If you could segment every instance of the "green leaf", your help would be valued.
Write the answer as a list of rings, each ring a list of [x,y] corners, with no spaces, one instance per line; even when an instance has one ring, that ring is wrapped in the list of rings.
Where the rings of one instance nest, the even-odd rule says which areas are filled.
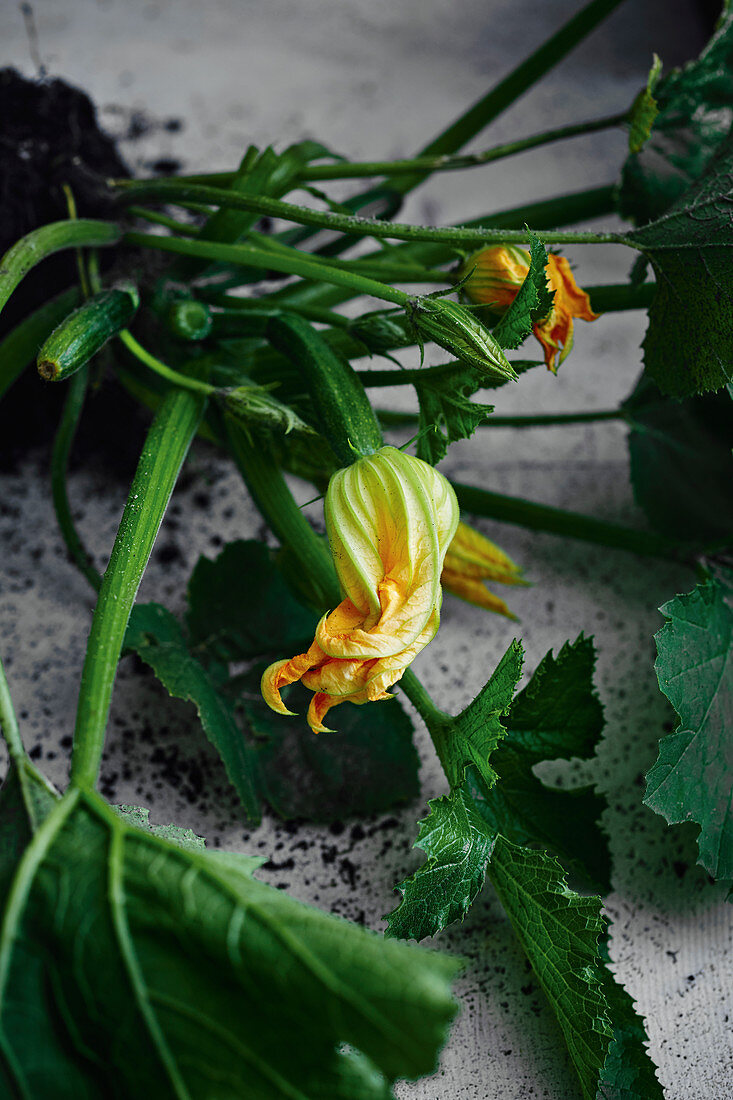
[[[622,215],[643,223],[659,217],[702,175],[715,151],[728,134],[733,118],[731,111],[733,100],[733,12],[727,4],[719,27],[698,58],[671,72],[653,88],[659,110],[649,140],[640,154],[633,151],[625,163],[617,200]]]
[[[647,84],[638,95],[631,107],[629,119],[629,150],[631,154],[639,153],[649,138],[656,118],[659,112],[657,101],[652,93],[658,81],[662,67],[661,59],[655,54],[653,64],[648,77]]]
[[[190,653],[180,626],[174,616],[159,604],[137,604],[133,609],[124,644],[125,650],[134,650],[152,669],[171,695],[195,703],[205,733],[219,754],[247,815],[254,822],[261,820],[254,758],[237,725],[232,705],[221,695],[205,666]]]
[[[555,292],[548,289],[546,269],[548,259],[545,247],[539,238],[527,228],[529,233],[530,245],[530,264],[528,273],[512,304],[493,329],[493,335],[503,349],[516,349],[531,334],[534,323],[546,317],[552,308]]]
[[[412,740],[413,725],[397,699],[362,706],[344,705],[339,712],[338,733],[313,735],[303,718],[284,718],[269,710],[259,694],[259,675],[263,669],[258,668],[250,675],[249,691],[240,698],[246,724],[256,747],[260,793],[278,815],[286,819],[303,819],[325,823],[345,818],[384,812],[403,802],[416,798],[419,793],[419,758]],[[306,690],[293,688],[287,704],[301,714],[307,709]]]
[[[516,638],[510,645],[487,683],[472,702],[456,717],[448,717],[437,732],[441,745],[441,760],[452,788],[462,784],[466,768],[473,764],[487,789],[496,782],[497,774],[488,759],[507,732],[500,718],[508,714],[516,687],[521,675],[524,648]]]
[[[718,389],[733,379],[733,212],[731,208],[733,161],[733,141],[733,136],[722,143],[703,177],[686,192],[670,210],[656,221],[627,235],[627,239],[650,259],[655,271],[657,291],[649,311],[649,327],[643,342],[645,369],[664,394],[678,398]]]
[[[595,650],[592,641],[582,635],[573,643],[566,643],[555,658],[551,651],[546,654],[526,687],[516,696],[505,722],[507,733],[491,758],[500,780],[488,791],[469,773],[467,786],[488,829],[501,833],[514,843],[546,847],[568,863],[569,868],[585,877],[593,888],[606,893],[610,888],[610,858],[607,838],[598,825],[607,801],[590,786],[567,789],[547,787],[532,771],[540,761],[575,758],[593,758],[604,726],[603,710],[594,687]]]
[[[486,864],[491,855],[496,838],[477,811],[473,800],[463,787],[457,787],[448,795],[429,802],[430,815],[421,822],[415,846],[423,849],[428,857],[414,875],[395,886],[404,895],[399,906],[385,918],[388,923],[387,935],[406,939],[413,938],[418,940],[435,935],[450,923],[464,918],[484,882]]]
[[[485,421],[493,411],[494,406],[476,403],[470,400],[471,395],[484,386],[487,379],[477,369],[457,362],[438,368],[430,368],[422,372],[425,376],[424,380],[415,383],[415,390],[419,404],[419,434],[417,442],[417,456],[434,466],[443,459],[450,444],[470,437],[479,425]]]
[[[605,964],[599,971],[599,977],[608,1006],[613,1029],[613,1037],[602,1072],[597,1100],[664,1100],[664,1095],[646,1046],[648,1041],[643,1018],[638,1014],[631,996],[618,982]],[[599,945],[601,957],[606,964],[610,961],[606,938]]]
[[[493,406],[473,402],[469,399],[477,390],[488,388],[493,389],[508,384],[509,378],[488,378],[477,369],[456,361],[421,370],[414,386],[419,403],[419,434],[417,442],[417,456],[435,466],[444,457],[450,444],[470,437],[479,425],[485,422],[494,410]],[[539,363],[534,361],[512,361],[512,368],[518,376]]]
[[[701,825],[698,839],[699,861],[715,879],[733,879],[733,805],[730,798],[733,785],[733,740],[729,734],[733,725],[733,572],[720,570],[716,577],[665,604],[660,610],[669,620],[656,636],[658,656],[655,667],[660,688],[681,719],[676,730],[661,740],[658,760],[648,773],[645,803],[671,823],[694,821]]]
[[[498,835],[489,864],[488,873],[519,940],[560,1024],[586,1100],[596,1100],[600,1077],[613,1035],[602,985],[598,941],[603,929],[600,898],[582,896],[568,889],[562,870],[556,861],[545,853],[518,847]]]
[[[729,537],[733,532],[733,456],[733,405],[729,391],[689,398],[681,402],[665,398],[651,380],[642,375],[636,387],[623,406],[631,427],[628,437],[632,484],[635,498],[654,528],[666,535],[683,540],[711,541]]]
[[[5,899],[18,863],[34,832],[53,809],[59,796],[27,757],[20,760],[11,761],[0,792],[0,898]]]
[[[419,794],[419,761],[412,739],[412,724],[397,700],[362,707],[344,706],[337,735],[313,735],[303,720],[288,719],[269,710],[258,691],[263,665],[239,678],[240,698],[236,701],[219,659],[237,659],[251,642],[235,630],[244,619],[244,611],[237,615],[236,589],[230,588],[230,605],[216,603],[217,592],[223,597],[229,568],[238,561],[237,545],[251,552],[253,544],[234,544],[235,553],[224,552],[214,564],[202,558],[195,572],[194,626],[207,625],[210,632],[198,644],[188,643],[176,619],[159,604],[136,605],[124,645],[148,664],[171,695],[195,703],[205,732],[221,758],[250,820],[259,822],[261,801],[266,801],[282,818],[329,822],[353,815],[383,812]],[[212,596],[211,618],[200,618],[198,602],[207,592]],[[215,661],[207,668],[202,660],[213,653]],[[237,708],[244,713],[244,729],[237,718]],[[297,628],[294,621],[283,625],[286,631]],[[252,589],[253,604],[262,593]]]
[[[120,815],[126,823],[137,828],[148,829],[151,833],[183,848],[189,848],[195,850],[204,850],[206,846],[205,839],[195,834],[192,829],[171,824],[165,825],[156,825],[149,822],[149,809],[145,807],[121,804],[111,808]]]
[[[184,1100],[290,1097],[319,1100],[388,1100],[393,1080],[431,1072],[455,1010],[448,983],[458,967],[454,960],[394,943],[298,903],[205,852],[183,849],[127,824],[95,795],[72,788],[37,830],[19,866],[3,915],[0,933],[0,1087],[3,1095],[38,1100],[57,1095],[82,1100],[125,1100],[134,1094]]]
[[[511,696],[519,676],[521,652],[515,643],[475,704],[474,718],[479,720],[481,699],[489,743],[483,747],[498,778],[491,786],[492,773],[468,767],[462,785],[454,786],[449,796],[430,802],[431,815],[421,823],[416,844],[428,854],[428,860],[408,879],[397,886],[404,896],[400,905],[388,918],[391,935],[418,939],[435,934],[452,921],[463,918],[482,886],[486,864],[498,832],[514,843],[548,846],[595,887],[607,892],[610,888],[610,859],[607,840],[597,824],[607,802],[588,787],[566,790],[546,787],[532,772],[540,761],[574,757],[592,758],[603,728],[603,712],[592,682],[596,655],[592,642],[581,635],[575,643],[564,645],[556,659],[550,651],[543,659],[532,678],[507,709],[505,697],[488,695],[503,683]],[[496,711],[506,714],[504,730]]]
[[[152,824],[149,819],[149,808],[132,805],[117,805],[110,808],[116,813],[130,826],[149,830],[152,834],[181,848],[197,851],[206,851],[206,840],[194,833],[192,829],[172,824],[162,825]],[[224,861],[235,870],[248,875],[267,862],[266,856],[250,856],[243,853],[220,850],[207,851],[208,859]]]
[[[186,619],[192,648],[221,661],[241,661],[249,658],[307,648],[312,640],[316,617],[295,598],[285,583],[275,563],[275,554],[258,541],[243,541],[230,542],[214,561],[201,556],[192,574],[188,586],[189,607]]]

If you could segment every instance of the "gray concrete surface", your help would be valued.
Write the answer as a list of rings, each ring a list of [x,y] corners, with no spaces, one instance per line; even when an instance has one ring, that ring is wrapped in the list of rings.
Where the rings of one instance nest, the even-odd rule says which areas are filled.
[[[138,171],[162,155],[180,159],[188,170],[231,167],[247,141],[286,143],[309,135],[356,159],[409,154],[578,8],[578,4],[521,0],[332,0],[249,2],[230,0],[36,0],[40,56],[49,70],[85,87],[100,106],[103,124],[122,135],[136,110],[161,124],[123,150]],[[614,968],[647,1019],[650,1044],[668,1100],[733,1097],[731,909],[695,862],[694,827],[671,829],[641,805],[644,775],[672,716],[655,684],[652,635],[662,623],[656,607],[693,580],[677,567],[484,522],[479,525],[525,567],[535,586],[512,595],[520,627],[447,599],[440,633],[415,666],[439,704],[452,711],[469,701],[516,631],[524,638],[530,672],[545,652],[584,631],[595,634],[608,728],[596,762],[557,769],[568,783],[590,778],[608,795],[606,822],[615,861],[614,891],[608,900]],[[295,837],[269,816],[256,832],[244,828],[218,762],[203,740],[191,710],[168,699],[155,682],[126,663],[115,690],[103,790],[114,800],[149,804],[153,821],[188,824],[215,845],[267,854],[284,868],[262,874],[302,899],[381,928],[380,916],[393,906],[392,886],[421,861],[410,847],[424,802],[364,825],[363,833],[303,827]],[[39,455],[31,455],[22,471],[2,484],[0,604],[1,643],[27,743],[36,745],[42,765],[59,785],[67,776],[69,736],[90,611],[90,592],[64,556]],[[560,1036],[498,904],[487,889],[463,926],[450,928],[439,944],[470,959],[460,985],[463,1007],[435,1078],[399,1087],[404,1100],[511,1100],[528,1097],[570,1100],[579,1094]],[[634,0],[474,143],[474,147],[627,106],[642,81],[654,49],[671,65],[697,52],[704,35],[692,0]],[[491,428],[451,450],[443,469],[464,480],[636,526],[643,521],[631,498],[623,427],[616,424],[519,432]],[[451,222],[540,196],[612,181],[624,153],[624,135],[613,133],[578,139],[480,170],[437,178],[410,199],[405,218]],[[190,458],[195,484],[177,493],[158,545],[178,548],[176,561],[155,555],[140,595],[181,609],[187,574],[201,552],[214,556],[221,540],[255,534],[260,522],[233,472],[203,448]],[[496,401],[501,413],[610,407],[629,391],[639,370],[643,318],[619,313],[578,328],[576,348],[557,378],[535,372]],[[76,472],[70,487],[84,536],[104,565],[119,516],[124,492],[93,469]],[[623,249],[575,249],[572,254],[581,283],[623,279],[631,259]],[[0,6],[0,61],[33,72],[23,20],[15,2]],[[444,790],[439,765],[418,722],[424,797]],[[204,482],[212,503],[204,512],[191,499]],[[173,116],[185,124],[177,134],[162,127]]]

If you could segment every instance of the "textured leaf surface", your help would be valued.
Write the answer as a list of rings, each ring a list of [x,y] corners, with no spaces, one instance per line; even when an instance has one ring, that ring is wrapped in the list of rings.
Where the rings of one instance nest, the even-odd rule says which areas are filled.
[[[655,667],[660,688],[675,708],[680,720],[676,730],[661,740],[658,760],[648,774],[645,803],[672,823],[695,820],[699,825],[699,861],[713,877],[725,880],[733,878],[733,658],[733,572],[721,572],[718,577],[665,604],[661,609],[668,621],[656,636],[658,656]]]
[[[602,1072],[597,1100],[664,1100],[663,1091],[656,1075],[656,1070],[647,1050],[648,1041],[644,1021],[637,1011],[631,996],[618,982],[607,966],[602,966],[599,975],[613,1027],[613,1037]],[[600,955],[606,964],[609,960],[606,940],[600,943]]]
[[[727,138],[708,165],[705,175],[685,193],[671,209],[657,220],[628,236],[651,260],[656,275],[657,291],[649,311],[649,327],[643,342],[645,369],[664,394],[679,398],[718,389],[733,379],[733,163],[733,138]]]
[[[516,349],[531,334],[534,323],[546,317],[551,310],[555,293],[548,288],[546,269],[548,259],[545,247],[537,236],[530,232],[530,265],[528,273],[512,304],[493,329],[493,334],[500,346],[506,349]]]
[[[205,734],[220,756],[248,817],[256,823],[261,818],[257,791],[256,764],[251,750],[239,730],[231,703],[219,692],[214,681],[204,665],[191,654],[179,623],[171,613],[160,604],[137,604],[133,609],[125,641],[125,649],[135,651],[153,670],[156,676],[172,696],[195,703]]]
[[[400,904],[388,917],[388,935],[406,939],[413,938],[418,940],[435,935],[449,924],[464,917],[483,885],[487,860],[490,856],[496,836],[484,822],[471,797],[462,786],[445,796],[429,802],[430,815],[421,822],[415,846],[423,849],[429,858],[412,876],[396,886],[403,896]]]
[[[514,843],[538,845],[559,855],[574,872],[582,874],[594,888],[606,893],[610,888],[610,857],[607,840],[598,823],[607,803],[590,785],[566,790],[547,786],[533,774],[533,767],[545,759],[593,758],[604,726],[603,709],[594,687],[595,650],[592,641],[582,635],[573,643],[566,643],[555,658],[551,651],[545,655],[527,686],[516,696],[505,723],[508,732],[491,758],[500,780],[486,792],[469,773],[469,789],[488,828],[500,832]]]
[[[471,396],[485,385],[486,378],[475,368],[457,362],[438,368],[430,368],[424,371],[424,380],[414,384],[419,404],[419,435],[417,443],[417,456],[428,463],[435,465],[444,458],[450,444],[470,437],[479,425],[485,421],[493,411],[493,406],[471,401]]]
[[[733,534],[733,402],[728,390],[678,401],[665,398],[648,378],[643,374],[634,391],[624,404],[631,426],[628,439],[634,496],[653,526],[663,533],[682,540],[702,542],[726,538]]]
[[[548,847],[599,890],[610,890],[610,859],[607,840],[598,823],[607,802],[591,788],[559,789],[548,787],[533,774],[533,766],[544,760],[593,757],[603,726],[603,712],[592,682],[596,655],[592,642],[581,635],[574,644],[565,644],[556,658],[548,652],[529,682],[506,710],[504,690],[512,694],[519,676],[518,648],[513,645],[475,705],[474,720],[486,725],[487,742],[482,749],[491,756],[482,776],[474,765],[466,768],[465,780],[446,797],[430,802],[431,815],[422,822],[416,843],[429,857],[414,875],[397,885],[404,898],[388,919],[391,935],[418,939],[433,935],[450,923],[464,917],[483,884],[486,863],[498,833],[514,843]],[[499,779],[490,786],[491,770],[495,769]]]
[[[55,806],[58,797],[46,780],[35,768],[28,758],[18,762],[11,762],[0,792],[0,899],[5,899],[18,863],[35,830]]]
[[[171,824],[159,825],[151,823],[149,819],[149,808],[133,805],[119,805],[112,807],[123,819],[126,823],[137,828],[148,829],[155,835],[181,847],[196,850],[206,850],[205,839],[194,833],[192,829]]]
[[[603,928],[600,899],[576,894],[567,887],[562,870],[555,860],[545,853],[517,847],[499,835],[496,840],[489,866],[489,875],[527,956],[560,1024],[586,1100],[595,1100],[601,1073],[613,1035],[600,978],[601,965],[598,950],[598,940]]]
[[[448,722],[442,732],[444,765],[451,787],[461,785],[467,766],[474,765],[487,789],[495,783],[497,775],[489,759],[506,732],[501,720],[508,712],[522,671],[523,651],[520,641],[513,640],[489,680],[476,697],[459,715]]]
[[[0,1085],[3,1096],[21,1096],[26,1100],[97,1100],[144,1095],[179,1100],[300,1098],[318,1100],[387,1100],[393,1079],[431,1072],[455,1009],[447,983],[456,970],[455,961],[386,941],[346,922],[307,908],[207,853],[183,849],[127,824],[95,795],[71,791],[49,814],[26,850],[4,909],[0,939]]]
[[[417,456],[434,465],[443,459],[450,444],[470,437],[479,425],[485,422],[493,411],[493,406],[471,401],[471,397],[480,389],[495,389],[508,383],[509,379],[496,377],[488,378],[479,369],[457,362],[423,369],[414,387],[419,403],[419,434],[417,442]],[[530,360],[512,361],[512,367],[518,376],[540,363]]]
[[[638,95],[632,105],[628,121],[629,131],[629,149],[632,154],[639,153],[649,138],[659,110],[653,91],[660,75],[662,64],[661,60],[656,54],[646,85]]]
[[[727,9],[716,32],[698,58],[671,72],[654,86],[654,95],[659,109],[648,143],[640,154],[630,156],[625,163],[618,199],[621,213],[640,223],[659,217],[701,176],[715,151],[728,134],[733,120],[733,13],[727,4]]]

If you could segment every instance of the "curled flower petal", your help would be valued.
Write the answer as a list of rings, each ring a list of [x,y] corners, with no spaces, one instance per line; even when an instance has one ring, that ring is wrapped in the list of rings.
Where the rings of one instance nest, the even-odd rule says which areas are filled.
[[[497,546],[469,525],[461,522],[446,554],[441,579],[442,586],[455,595],[484,609],[516,619],[504,601],[489,591],[482,582],[487,580],[510,585],[523,585],[527,583],[521,577],[521,569]]]

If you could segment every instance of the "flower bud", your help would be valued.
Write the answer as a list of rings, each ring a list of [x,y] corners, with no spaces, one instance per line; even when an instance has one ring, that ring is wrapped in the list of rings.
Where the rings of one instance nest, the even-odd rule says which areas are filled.
[[[388,446],[333,474],[326,494],[325,513],[329,542],[344,598],[339,606],[320,620],[313,643],[306,653],[273,663],[262,676],[262,694],[269,706],[280,713],[289,714],[280,696],[281,688],[298,680],[315,693],[308,712],[308,723],[315,732],[326,731],[323,721],[328,709],[346,700],[358,704],[390,698],[388,690],[437,631],[442,594],[440,580],[444,558],[458,523],[458,507],[453,489],[444,477],[426,463]]]
[[[315,435],[313,429],[303,421],[293,409],[280,401],[269,392],[267,387],[251,384],[242,385],[224,392],[223,403],[228,413],[246,427],[281,433],[287,435],[294,431]]]
[[[515,380],[517,376],[500,347],[489,331],[469,310],[457,303],[441,299],[424,297],[412,299],[408,306],[410,319],[420,337],[433,341],[450,352],[459,360],[487,374],[500,376],[507,379]]]
[[[529,271],[529,254],[519,246],[496,245],[477,251],[466,260],[459,272],[459,277],[466,280],[462,285],[462,290],[472,302],[486,305],[498,315],[502,315],[512,303]]]
[[[554,294],[553,306],[547,316],[533,325],[533,333],[543,347],[545,362],[549,370],[556,372],[557,366],[565,360],[573,345],[573,327],[574,317],[591,322],[600,316],[591,310],[589,296],[577,284],[567,259],[557,254],[549,253],[546,268],[548,287]],[[466,278],[462,288],[467,297],[476,304],[483,304],[499,315],[503,314],[511,305],[529,271],[530,257],[524,249],[511,246],[493,246],[474,253],[465,261],[460,274]],[[559,363],[555,364],[559,352]]]
[[[446,554],[440,583],[454,595],[485,609],[515,619],[504,601],[489,591],[482,582],[488,580],[509,585],[526,585],[521,576],[522,570],[497,546],[467,524],[460,522]]]
[[[380,354],[411,344],[409,326],[404,316],[379,312],[371,314],[365,314],[349,323],[348,330],[349,334],[363,343],[370,352]]]

